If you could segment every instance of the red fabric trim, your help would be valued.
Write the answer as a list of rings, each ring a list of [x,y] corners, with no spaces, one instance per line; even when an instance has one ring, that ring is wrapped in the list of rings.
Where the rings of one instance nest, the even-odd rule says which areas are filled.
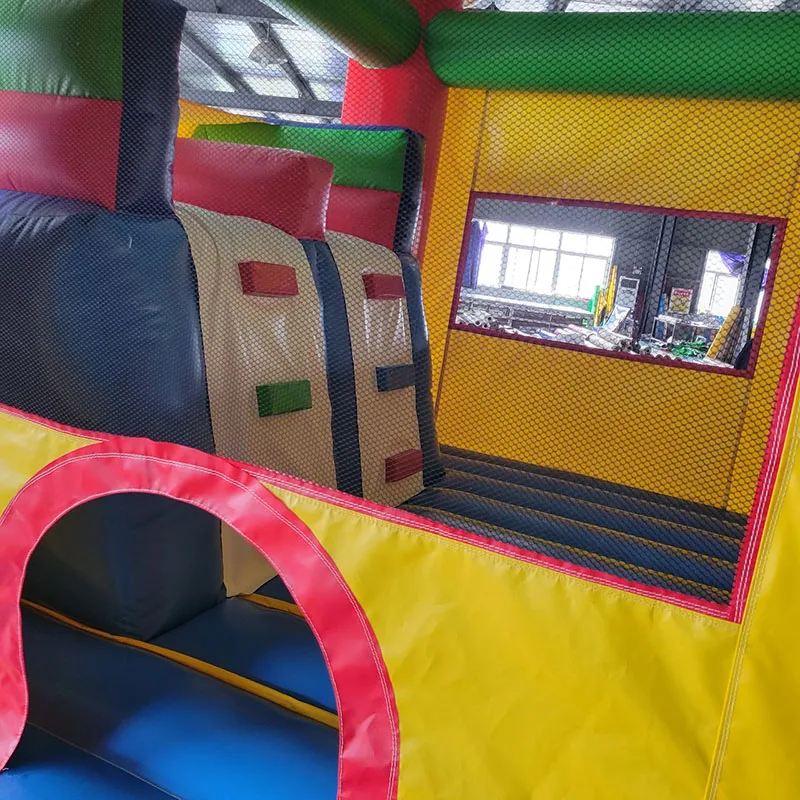
[[[401,452],[391,456],[385,459],[385,481],[388,483],[398,482],[421,472],[423,468],[423,455],[421,450],[416,450],[412,449]]]
[[[405,289],[402,276],[376,273],[368,273],[362,275],[366,298],[372,300],[393,300],[405,298]]]
[[[613,587],[720,618],[729,618],[731,606],[690,598],[681,594],[614,577],[605,573],[518,548],[484,537],[428,520],[406,511],[382,505],[263,468],[227,460],[225,462],[236,465],[259,480],[313,499],[318,499],[331,505],[369,515],[376,518],[465,542],[477,547],[597,583]],[[56,431],[105,441],[111,438],[106,434],[88,432],[49,421],[1,404],[0,411]],[[778,392],[784,392],[789,386],[795,391],[800,373],[800,300],[792,333],[793,368],[787,372]],[[785,399],[779,394],[782,409],[786,408]]]
[[[174,200],[228,215],[249,217],[272,225],[297,238],[324,241],[326,216],[334,165],[319,158],[295,151],[179,137],[176,141],[174,172]]]
[[[302,480],[255,466],[226,460],[262,481],[283,489],[342,508],[366,514],[375,518],[410,527],[466,543],[476,547],[592,582],[626,591],[697,612],[724,619],[730,618],[731,606],[690,598],[682,594],[637,583],[602,572],[528,551],[475,534],[434,522],[405,511],[380,505],[371,501],[354,497],[333,489],[323,488]],[[106,440],[110,438],[107,434],[90,433],[48,421],[0,404],[0,411],[48,428],[70,434]],[[800,339],[800,318],[795,333]],[[0,550],[0,570],[2,567],[2,555]]]
[[[401,509],[384,506],[331,489],[320,487],[302,480],[256,467],[246,466],[247,470],[264,482],[286,490],[342,508],[371,516],[378,519],[423,531],[507,557],[559,572],[567,575],[639,595],[718,618],[726,619],[730,606],[693,598],[672,591],[637,583],[629,580],[523,549],[476,534],[431,521]]]
[[[262,262],[244,262],[239,264],[240,279],[243,293],[247,295],[269,297],[297,296],[299,292],[295,269],[288,266]]]
[[[573,200],[483,192],[472,192],[468,206],[460,256],[455,283],[448,330],[457,330],[479,335],[512,340],[534,345],[584,353],[596,357],[617,359],[734,377],[752,379],[754,375],[776,273],[775,267],[771,271],[765,291],[762,315],[756,330],[747,369],[736,369],[712,366],[637,354],[591,349],[579,344],[544,340],[498,330],[490,330],[456,322],[457,314],[476,200],[482,198],[563,206],[587,207],[703,219],[725,220],[775,225],[776,236],[772,254],[772,264],[778,266],[783,245],[787,223],[785,219],[728,213],[688,211],[680,209],[661,208],[597,201]]]
[[[691,598],[681,594],[614,577],[605,573],[518,548],[484,537],[428,520],[403,510],[385,506],[331,489],[321,487],[303,480],[251,465],[225,459],[225,462],[239,467],[262,482],[343,508],[384,520],[460,541],[512,558],[547,568],[592,582],[609,586],[719,618],[729,618],[731,606]],[[59,432],[107,441],[111,438],[106,434],[88,432],[49,421],[1,404],[0,411]],[[800,360],[800,303],[794,333],[799,341],[796,351]],[[0,551],[0,570],[2,567],[2,555]],[[130,440],[117,438],[117,442]]]
[[[7,91],[0,91],[0,118],[4,127],[0,140],[0,188],[46,195],[53,195],[96,203],[110,210],[115,209],[122,105],[119,101]]]
[[[327,219],[327,226],[329,230],[355,236],[391,249],[394,247],[394,240],[401,199],[401,194],[389,191],[345,186],[332,186]]]
[[[308,528],[252,476],[233,463],[176,445],[112,437],[55,461],[28,482],[16,496],[0,520],[0,769],[6,764],[21,737],[27,714],[28,695],[25,680],[19,605],[25,569],[36,545],[52,524],[77,505],[99,497],[125,492],[161,494],[202,508],[236,529],[273,563],[300,606],[318,640],[332,678],[340,719],[339,800],[395,799],[399,765],[399,726],[397,710],[386,666],[368,619],[331,559]],[[38,423],[30,415],[17,415]]]
[[[744,214],[733,212],[714,212],[668,207],[664,207],[570,198],[571,199],[532,195],[522,195],[494,192],[472,191],[471,198],[481,198],[501,200],[509,200],[529,203],[553,205],[565,207],[586,207],[675,216],[700,219],[724,220],[779,225],[787,223],[784,218]]]

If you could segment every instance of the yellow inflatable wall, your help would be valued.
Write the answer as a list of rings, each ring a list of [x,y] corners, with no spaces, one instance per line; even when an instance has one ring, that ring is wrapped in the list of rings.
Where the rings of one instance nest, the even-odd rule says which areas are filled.
[[[800,148],[800,107],[796,104],[583,96],[452,90],[424,265],[424,287],[432,344],[440,439],[445,444],[595,477],[747,514],[755,493],[800,280],[797,189]],[[732,213],[789,220],[756,371],[752,379],[637,363],[447,329],[470,194],[474,191],[617,203],[691,211]]]
[[[489,798],[596,798],[600,800],[754,800],[794,800],[800,780],[800,767],[795,752],[800,730],[794,633],[800,605],[796,576],[800,555],[795,528],[800,509],[800,467],[795,459],[800,434],[796,412],[749,604],[742,625],[586,580],[543,565],[533,553],[515,556],[496,542],[480,546],[449,531],[359,501],[325,496],[286,478],[261,481],[309,527],[315,541],[334,562],[372,627],[386,667],[399,718],[399,799],[404,800],[485,800]],[[54,460],[71,453],[78,457],[98,441],[89,435],[68,434],[0,410],[0,446],[5,454],[0,479],[0,514],[28,479]],[[123,454],[128,442],[120,438],[110,442]]]
[[[800,279],[796,165],[800,147],[800,107],[788,104],[755,104],[472,92],[452,91],[424,273],[438,394],[440,438],[450,444],[602,477],[748,513],[764,453]],[[400,730],[398,797],[402,800],[485,800],[489,798],[596,798],[600,800],[795,800],[800,779],[795,743],[800,740],[800,679],[795,668],[794,623],[800,616],[798,520],[800,516],[800,421],[795,408],[750,593],[740,624],[591,581],[530,555],[515,557],[498,545],[477,546],[426,526],[386,519],[356,500],[347,508],[278,483],[265,485],[310,527],[349,585],[375,632],[396,700]],[[615,391],[597,403],[597,381],[566,403],[563,393],[548,397],[564,381],[575,391],[599,357],[447,330],[469,196],[472,189],[784,218],[789,222],[757,372],[749,379],[605,359],[602,370]],[[92,438],[68,435],[0,412],[0,512],[30,476],[63,454],[93,444]],[[623,423],[640,435],[618,441],[613,457],[586,431],[611,429]],[[692,482],[681,468],[706,452],[715,453],[704,481]],[[192,113],[209,122],[209,110],[183,107],[182,135],[191,135]],[[606,130],[586,122],[603,114],[616,120]],[[538,393],[539,404],[518,402],[522,391]],[[659,413],[659,396],[673,397],[669,414]],[[773,137],[770,130],[796,130],[794,137]]]
[[[190,138],[198,126],[202,124],[232,124],[244,122],[253,122],[256,118],[248,116],[234,114],[181,99],[179,101],[180,115],[177,135],[182,138]]]

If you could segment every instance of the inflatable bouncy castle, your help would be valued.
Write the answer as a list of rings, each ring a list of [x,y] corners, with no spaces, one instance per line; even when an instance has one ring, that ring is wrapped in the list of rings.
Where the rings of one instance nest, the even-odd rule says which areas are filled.
[[[555,800],[793,800],[800,795],[800,697],[791,625],[800,604],[798,416],[800,260],[800,15],[792,1],[524,0],[215,0],[0,0],[0,799]],[[244,78],[212,52],[192,19],[242,29],[256,73]],[[322,77],[299,74],[315,59],[288,46],[292,35],[329,49],[346,65],[340,106]],[[255,115],[257,79],[274,83],[293,75],[299,96],[279,98],[283,114]],[[188,54],[214,68],[233,90],[187,89]]]

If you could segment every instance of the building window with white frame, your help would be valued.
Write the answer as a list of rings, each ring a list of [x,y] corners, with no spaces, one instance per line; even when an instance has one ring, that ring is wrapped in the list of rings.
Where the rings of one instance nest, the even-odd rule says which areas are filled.
[[[486,238],[481,255],[477,282],[479,286],[574,299],[590,299],[597,286],[604,286],[609,272],[615,241],[610,237],[489,221],[485,221]]]
[[[740,285],[740,275],[734,274],[737,261],[731,264],[731,257],[726,261],[725,257],[719,251],[711,250],[707,254],[696,312],[703,314],[710,314],[725,318],[736,304]],[[744,257],[736,257],[741,259],[743,265]]]

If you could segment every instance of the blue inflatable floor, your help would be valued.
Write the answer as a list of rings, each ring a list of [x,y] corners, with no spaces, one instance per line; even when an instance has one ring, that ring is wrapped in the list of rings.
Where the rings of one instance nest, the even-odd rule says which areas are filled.
[[[270,597],[287,602],[293,603],[295,602],[293,597],[279,576],[276,576],[264,584],[256,592],[266,597]]]
[[[155,639],[155,644],[184,653],[279,690],[336,714],[336,703],[328,671],[319,646],[310,628],[302,618],[283,612],[265,608],[240,598],[231,598],[176,629]]]
[[[505,461],[472,453],[442,448],[446,475],[441,483],[427,489],[403,505],[405,509],[435,521],[633,581],[720,603],[729,602],[746,520],[723,511],[587,478]]]
[[[29,724],[26,728],[23,737],[6,770],[0,773],[0,797],[5,800],[107,800],[163,800],[174,796],[108,763]]]
[[[422,517],[621,578],[719,603],[729,602],[747,519],[724,511],[610,483],[449,448],[441,448],[446,477],[405,503],[402,508]],[[260,594],[291,601],[292,597],[279,579],[273,579],[257,590]]]
[[[728,602],[746,521],[736,515],[631,488],[446,448],[442,449],[446,475],[438,485],[427,489],[403,505],[404,509],[442,523],[615,576],[718,602]],[[285,667],[275,679],[284,691],[311,697],[324,705],[325,692],[320,689],[328,674],[307,655],[314,645],[312,632],[306,626],[305,631],[294,629],[283,645],[278,638],[271,643],[271,651],[293,648],[304,638],[305,644],[296,676]],[[258,594],[293,603],[293,597],[278,576],[260,587]],[[215,658],[207,647],[195,651],[210,660]],[[312,696],[306,688],[310,674],[314,672]],[[238,659],[228,656],[228,664],[236,664]],[[267,679],[267,672],[262,669],[259,674]]]
[[[257,797],[264,800],[323,800],[336,798],[338,762],[338,735],[335,730],[298,716],[241,691],[153,655],[127,648],[66,627],[34,612],[23,611],[23,630],[26,665],[31,699],[29,723],[80,750],[85,768],[100,776],[94,780],[115,780],[100,773],[114,767],[145,783],[142,794],[129,796],[149,798],[156,787],[163,793],[188,800],[218,800]],[[26,763],[30,774],[31,750],[15,755],[14,770],[0,776],[0,797],[6,798],[4,783],[19,785]],[[68,782],[59,797],[71,800]],[[92,797],[85,792],[77,792],[75,798]],[[106,762],[105,768],[95,764],[92,758]],[[71,778],[64,767],[65,782]],[[140,791],[134,782],[130,791]]]
[[[427,489],[403,506],[407,510],[459,528],[621,577],[724,603],[730,593],[745,520],[723,512],[620,486],[455,451],[445,451],[446,476],[438,486]],[[311,630],[302,620],[282,612],[266,610],[241,599],[232,599],[156,641],[254,679],[332,711],[334,700],[329,677]],[[277,576],[257,590],[261,595],[294,602],[287,588]]]

